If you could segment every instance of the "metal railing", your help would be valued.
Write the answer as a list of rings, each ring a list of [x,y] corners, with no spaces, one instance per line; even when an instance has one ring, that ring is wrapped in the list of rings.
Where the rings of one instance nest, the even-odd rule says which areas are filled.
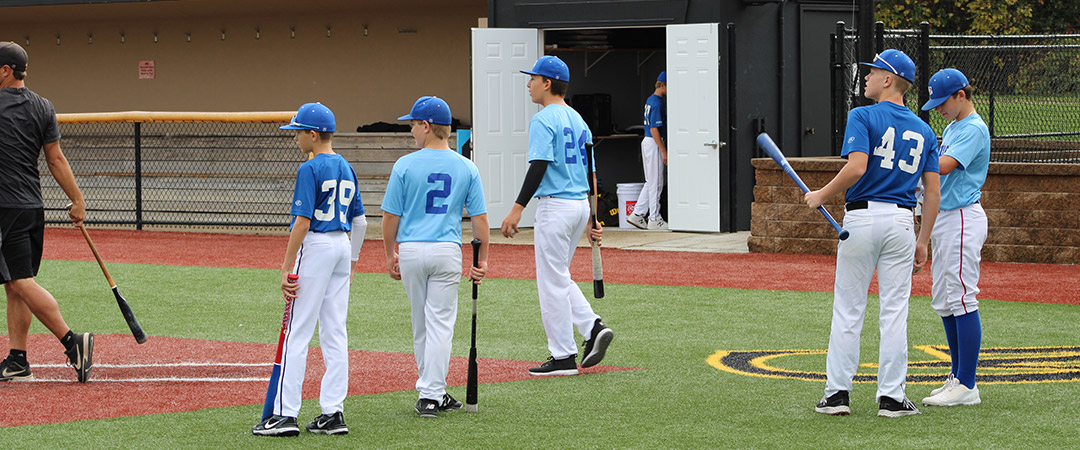
[[[227,113],[163,113],[128,112],[124,113],[59,114],[61,145],[87,202],[87,224],[133,225],[137,230],[147,225],[245,226],[252,227],[287,226],[290,219],[288,212],[297,168],[305,159],[294,143],[292,134],[277,128],[292,118],[293,112]],[[65,209],[68,199],[49,173],[43,157],[39,162],[47,223],[68,223]]]

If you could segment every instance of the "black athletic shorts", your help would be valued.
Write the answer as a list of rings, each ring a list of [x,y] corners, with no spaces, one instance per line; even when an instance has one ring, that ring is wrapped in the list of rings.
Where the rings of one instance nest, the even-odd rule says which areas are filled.
[[[0,284],[13,280],[36,277],[39,269],[42,256],[44,227],[44,208],[19,209],[11,208],[0,208]]]

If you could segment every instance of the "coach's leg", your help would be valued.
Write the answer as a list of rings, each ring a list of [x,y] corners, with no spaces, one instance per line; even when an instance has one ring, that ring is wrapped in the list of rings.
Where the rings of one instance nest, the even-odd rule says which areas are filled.
[[[879,329],[880,333],[878,384],[877,398],[885,396],[901,402],[905,397],[905,382],[908,365],[908,356],[907,323],[916,237],[913,231],[914,227],[913,218],[909,210],[899,209],[891,218],[882,216],[883,219],[892,219],[892,224],[884,224],[875,230],[884,241],[877,266],[880,302]]]
[[[10,303],[12,297],[19,299],[26,309],[30,312],[59,339],[63,338],[70,329],[64,320],[60,312],[58,303],[53,296],[32,278],[25,278],[10,281],[5,285]],[[15,311],[19,316],[18,320],[25,324],[25,329],[29,330],[29,322],[22,311]],[[9,305],[9,315],[12,308]],[[25,337],[23,343],[25,346]]]
[[[866,210],[850,211],[844,218],[844,226],[850,233],[849,239],[838,242],[833,307],[829,342],[826,364],[827,381],[825,391],[826,396],[830,396],[839,391],[851,391],[859,362],[861,334],[867,300],[868,289],[873,275],[876,252],[875,237],[872,231],[873,219]]]
[[[319,323],[318,327],[325,372],[321,381],[320,398],[321,413],[329,415],[338,412],[343,412],[343,404],[347,394],[349,382],[348,363],[349,359],[348,350],[347,318],[349,298],[349,280],[351,264],[349,256],[349,241],[342,232],[336,240],[338,255],[337,265],[332,267],[332,275],[329,281],[319,314]]]
[[[27,335],[32,321],[33,315],[24,302],[10,286],[10,283],[6,283],[5,287],[7,302],[7,321],[9,340],[9,348],[23,351],[27,350]]]

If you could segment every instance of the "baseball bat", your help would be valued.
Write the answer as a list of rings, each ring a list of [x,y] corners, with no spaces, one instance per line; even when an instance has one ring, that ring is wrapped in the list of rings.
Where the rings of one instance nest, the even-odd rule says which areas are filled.
[[[478,284],[472,283],[472,331],[467,380],[467,388],[465,410],[468,412],[478,412],[478,371],[477,362],[476,339],[477,300],[478,292]],[[478,258],[481,241],[474,238],[471,242],[473,253],[473,267],[478,267]]]
[[[783,170],[798,186],[804,194],[810,192],[809,189],[790,165],[786,158],[767,133],[762,132],[757,138],[757,143]],[[823,206],[819,206],[818,210],[829,222],[837,232],[840,240],[846,240],[849,236],[849,232],[841,227],[831,215]]]
[[[265,399],[262,417],[262,421],[270,418],[273,414],[273,404],[278,392],[278,387],[281,371],[281,363],[283,352],[283,348],[287,327],[291,313],[291,307],[293,299],[283,296],[285,303],[284,311],[280,329],[278,345]],[[287,277],[288,281],[295,283],[298,279],[298,275],[290,273]]]
[[[111,277],[104,263],[83,224],[79,224],[78,226],[82,233],[96,260],[102,270],[116,300],[123,316],[133,336],[139,345],[146,342],[148,338],[137,320],[128,303],[121,293],[116,284]]]
[[[603,270],[600,247],[599,242],[590,239],[592,246],[592,257],[594,298],[600,299],[604,297]],[[590,142],[586,144],[587,156],[587,163],[588,171],[591,176],[592,192],[589,199],[590,213],[590,220],[589,229],[595,228],[597,219],[596,213],[597,209],[597,201],[598,189],[593,158],[593,146]]]

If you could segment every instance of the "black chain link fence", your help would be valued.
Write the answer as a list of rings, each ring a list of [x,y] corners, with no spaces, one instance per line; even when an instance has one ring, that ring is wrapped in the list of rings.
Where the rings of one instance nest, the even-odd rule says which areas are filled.
[[[86,199],[88,224],[132,225],[139,230],[145,225],[162,225],[252,227],[286,227],[290,221],[289,210],[297,168],[306,158],[293,142],[293,133],[277,129],[283,123],[236,123],[214,122],[189,123],[60,123],[60,143]],[[43,157],[39,162],[47,223],[69,223],[65,209],[69,200],[50,174]]]
[[[961,70],[975,89],[974,100],[977,111],[988,125],[992,142],[991,160],[1002,162],[1080,163],[1080,35],[970,36],[930,35],[927,27],[920,30],[883,30],[879,24],[874,45],[878,53],[885,48],[896,48],[905,52],[920,66],[913,90],[905,98],[907,105],[916,112],[929,97],[926,86],[928,77],[942,68],[951,67]],[[858,42],[853,31],[839,24],[834,38],[834,124],[834,152],[839,153],[847,112],[860,104],[862,80],[858,78],[857,61]],[[935,111],[920,114],[940,136],[948,123]]]

